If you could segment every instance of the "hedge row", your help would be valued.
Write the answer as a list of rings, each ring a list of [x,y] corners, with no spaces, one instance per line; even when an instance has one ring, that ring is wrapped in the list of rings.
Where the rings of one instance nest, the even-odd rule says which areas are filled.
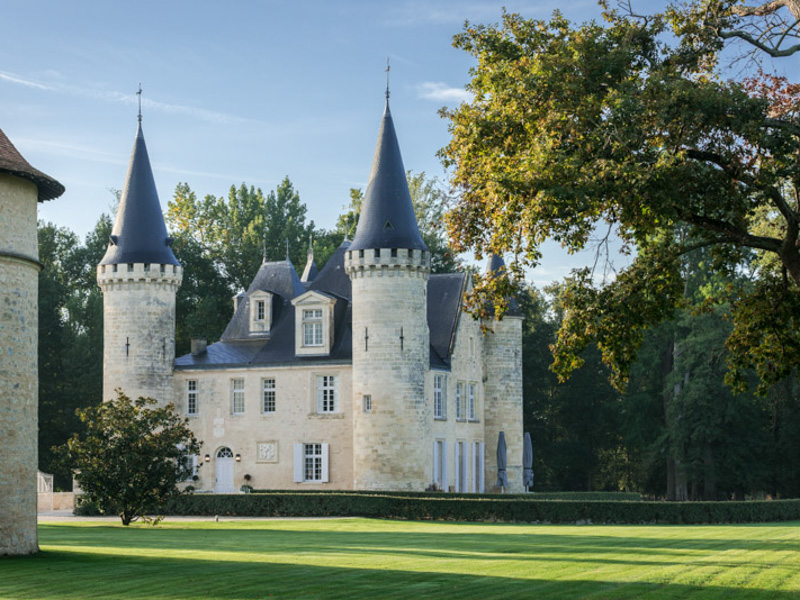
[[[347,516],[417,520],[434,520],[549,523],[678,524],[767,522],[793,520],[800,520],[800,500],[749,501],[745,502],[686,502],[535,500],[515,498],[500,499],[480,497],[462,498],[440,495],[436,497],[407,497],[394,495],[339,493],[260,493],[231,495],[197,494],[183,496],[162,507],[160,514],[195,516],[310,517]]]
[[[523,494],[481,494],[480,499],[497,499],[552,500],[596,500],[619,501],[638,501],[642,499],[641,494],[634,492],[532,492]],[[332,490],[281,490],[253,489],[250,493],[259,494],[271,494],[280,493],[284,494],[317,495],[337,494],[342,495],[361,495],[378,496],[450,499],[455,498],[476,499],[476,495],[472,493],[455,493],[431,492],[407,491],[354,491]]]

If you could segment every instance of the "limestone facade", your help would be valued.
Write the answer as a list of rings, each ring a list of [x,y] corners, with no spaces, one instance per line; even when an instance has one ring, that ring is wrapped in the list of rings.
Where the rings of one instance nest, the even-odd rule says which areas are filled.
[[[5,451],[0,469],[0,555],[20,555],[38,552],[36,521],[37,496],[36,477],[38,465],[38,380],[37,359],[38,337],[38,251],[36,222],[37,214],[37,187],[33,182],[0,172],[0,255],[0,445]]]
[[[116,389],[120,388],[132,399],[147,395],[165,403],[172,402],[175,322],[175,297],[182,278],[182,267],[174,265],[132,263],[97,266],[97,281],[103,292],[104,306],[104,359],[103,400],[116,398]]]

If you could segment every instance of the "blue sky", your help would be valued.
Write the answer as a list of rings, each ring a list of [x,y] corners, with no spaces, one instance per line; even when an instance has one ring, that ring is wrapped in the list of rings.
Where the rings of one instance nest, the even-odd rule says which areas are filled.
[[[257,2],[159,1],[117,2],[2,0],[4,32],[0,40],[0,126],[32,165],[61,181],[68,190],[60,199],[40,205],[40,218],[70,228],[83,237],[113,201],[110,188],[122,188],[136,127],[136,89],[140,81],[143,88],[143,127],[163,208],[179,182],[187,182],[198,195],[225,195],[232,184],[246,183],[269,191],[288,174],[317,226],[330,228],[349,199],[349,188],[366,186],[384,100],[386,57],[391,59],[391,102],[406,169],[446,178],[435,152],[448,142],[447,126],[436,110],[460,101],[472,61],[468,55],[451,47],[452,36],[461,30],[465,20],[490,24],[500,20],[502,3],[441,0],[399,0],[388,2],[353,0]],[[571,257],[548,245],[543,266],[529,275],[537,285],[563,276],[571,267],[591,260],[591,255]],[[546,19],[559,1],[505,1],[507,10]],[[594,0],[575,0],[560,8],[574,21],[600,17]]]

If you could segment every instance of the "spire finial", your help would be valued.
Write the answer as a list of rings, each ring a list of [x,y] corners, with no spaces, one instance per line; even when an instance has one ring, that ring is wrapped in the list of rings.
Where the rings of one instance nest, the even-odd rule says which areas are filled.
[[[267,261],[267,248],[266,239],[262,240],[262,264],[265,264]]]
[[[313,234],[309,234],[309,238],[308,253],[311,256],[313,256]]]
[[[142,95],[142,90],[141,83],[140,81],[136,94],[138,97],[138,122],[141,123],[142,119],[142,101],[141,103]]]
[[[286,261],[289,262],[290,262],[289,251],[289,240],[287,237],[285,241],[286,247]]]
[[[390,60],[388,56],[387,55],[387,65],[385,70],[386,72],[386,91],[385,93],[387,104],[390,96],[389,83],[390,64]]]

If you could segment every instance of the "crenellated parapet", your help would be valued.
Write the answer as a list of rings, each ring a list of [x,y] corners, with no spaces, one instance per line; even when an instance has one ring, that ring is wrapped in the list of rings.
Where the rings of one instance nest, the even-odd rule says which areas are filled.
[[[428,278],[430,271],[430,253],[426,250],[398,248],[382,248],[374,249],[349,250],[345,255],[345,271],[351,278],[404,276]]]
[[[182,282],[183,270],[181,265],[167,264],[134,263],[97,265],[97,281],[103,292],[125,289],[151,289],[156,290],[163,289],[172,293],[176,293]]]

